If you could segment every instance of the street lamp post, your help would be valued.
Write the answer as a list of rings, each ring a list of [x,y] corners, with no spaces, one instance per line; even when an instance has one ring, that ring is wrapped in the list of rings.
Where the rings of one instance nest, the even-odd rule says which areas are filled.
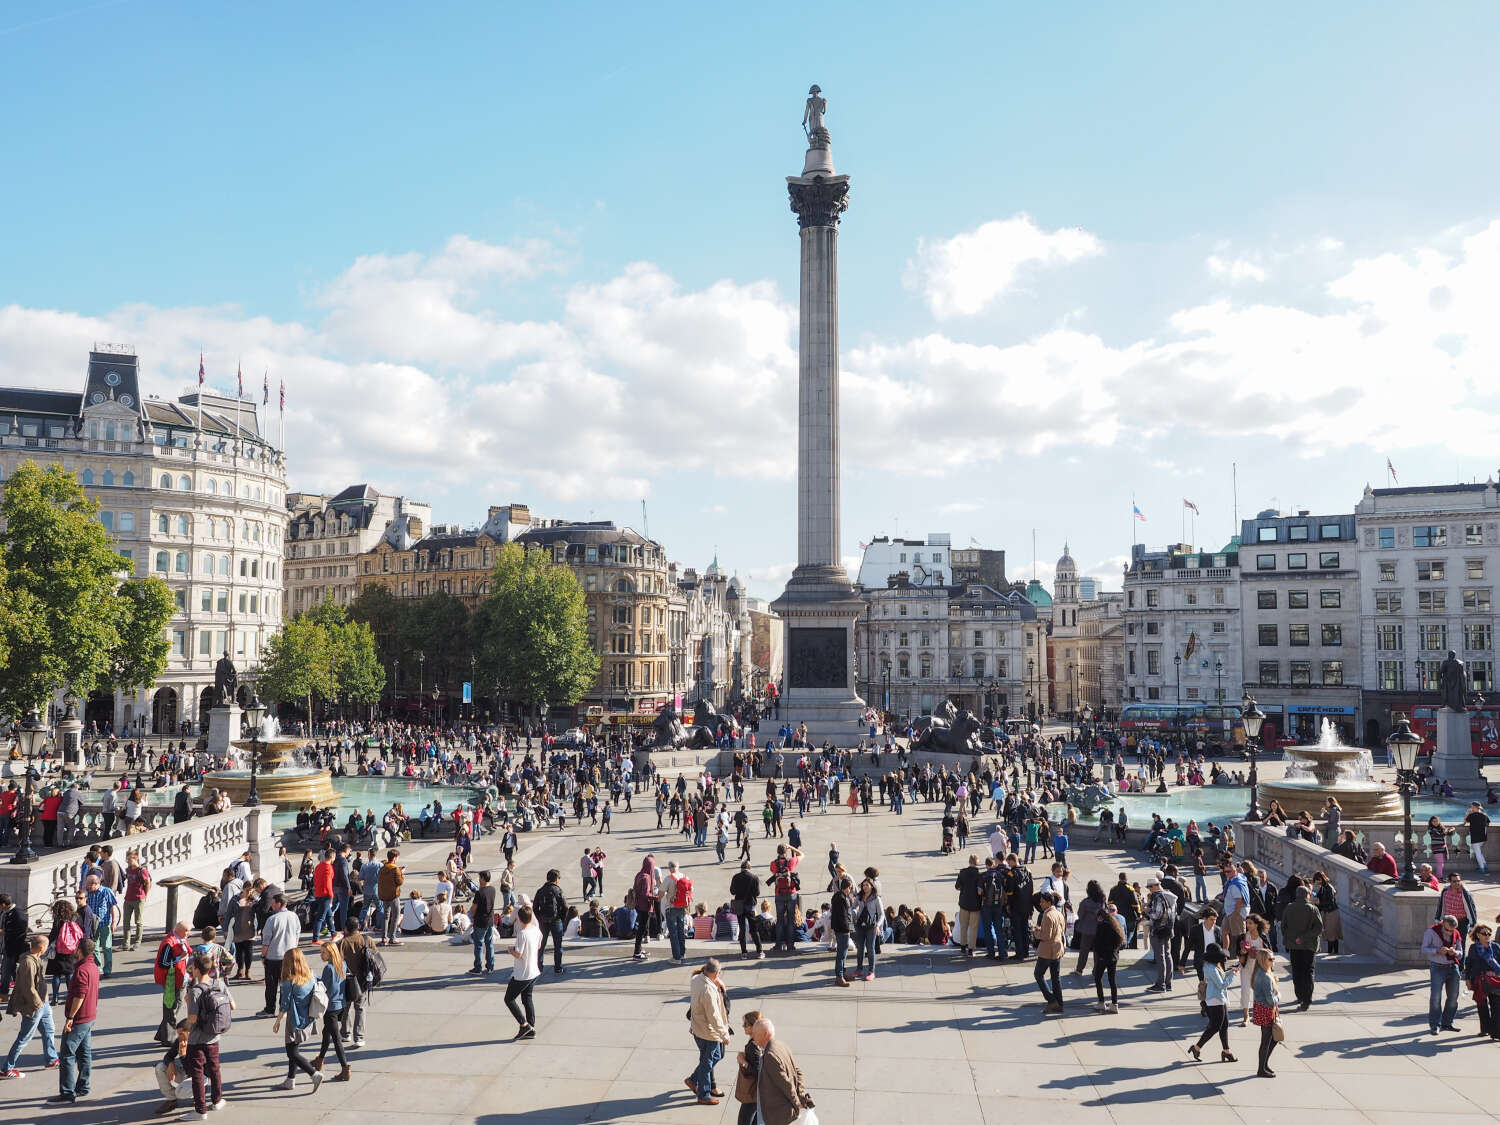
[[[1398,883],[1401,890],[1419,890],[1421,885],[1417,877],[1414,858],[1411,797],[1417,792],[1416,762],[1423,740],[1411,730],[1409,719],[1405,714],[1394,714],[1395,728],[1385,741],[1397,768],[1397,784],[1403,799],[1403,873]]]
[[[425,685],[425,651],[419,650],[419,691],[418,695],[419,709],[419,713],[418,720],[420,725],[423,720],[423,712]]]
[[[1216,657],[1214,667],[1217,681],[1216,690],[1216,703],[1222,706],[1223,698],[1222,682],[1223,664],[1221,657]]]
[[[252,807],[260,805],[257,786],[258,770],[258,752],[261,747],[260,736],[262,720],[267,708],[258,698],[258,693],[252,683],[251,688],[251,697],[245,708],[245,714],[250,730],[250,788],[244,804]]]
[[[1084,702],[1080,712],[1080,733],[1079,738],[1080,744],[1090,741],[1089,735],[1094,713],[1091,704]]]
[[[883,713],[882,721],[884,721],[884,715],[890,712],[891,659],[887,655],[883,660]]]
[[[33,806],[33,763],[35,754],[45,742],[47,731],[46,725],[41,719],[37,709],[33,708],[20,725],[19,738],[25,754],[26,770],[26,782],[22,799],[25,817],[18,849],[11,862],[15,864],[29,864],[40,858],[31,845],[33,822],[35,818],[35,810]]]
[[[398,687],[400,662],[399,658],[393,658],[393,663],[394,669],[392,679],[391,714],[392,719],[395,719],[398,706]]]
[[[1182,655],[1178,653],[1173,655],[1176,674],[1176,697],[1174,711],[1174,723],[1176,727],[1177,741],[1180,749],[1183,742],[1181,704],[1181,675]]]
[[[1242,705],[1242,716],[1247,738],[1247,747],[1250,761],[1249,784],[1250,791],[1248,811],[1245,820],[1255,822],[1262,820],[1258,804],[1257,742],[1266,716],[1257,706],[1253,696],[1246,692]]]
[[[432,692],[433,708],[433,720],[434,726],[440,722],[439,711],[439,703],[441,696],[439,688],[436,684]]]

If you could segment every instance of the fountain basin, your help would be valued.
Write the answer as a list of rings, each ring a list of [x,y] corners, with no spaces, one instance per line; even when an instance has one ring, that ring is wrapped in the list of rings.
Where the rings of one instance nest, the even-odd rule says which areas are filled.
[[[1319,742],[1315,745],[1295,746],[1286,748],[1288,764],[1285,776],[1281,780],[1258,783],[1257,790],[1262,810],[1274,799],[1289,817],[1295,817],[1305,810],[1316,820],[1320,820],[1326,799],[1331,796],[1337,800],[1345,819],[1356,820],[1394,819],[1402,815],[1402,804],[1398,789],[1374,778],[1372,754],[1362,748],[1341,745],[1331,722],[1325,719]]]
[[[330,772],[287,764],[294,751],[306,743],[304,739],[272,737],[258,740],[236,740],[231,744],[247,756],[253,750],[257,759],[256,791],[260,801],[290,809],[336,807],[339,803]],[[227,792],[232,802],[242,805],[250,793],[250,769],[237,768],[212,772],[205,777],[204,786]]]

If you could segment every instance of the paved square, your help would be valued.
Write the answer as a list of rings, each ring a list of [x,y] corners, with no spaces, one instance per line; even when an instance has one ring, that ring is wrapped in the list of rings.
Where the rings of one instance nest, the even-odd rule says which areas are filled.
[[[465,975],[471,952],[431,937],[387,951],[392,975],[370,1009],[366,1048],[351,1052],[352,1082],[278,1093],[286,1061],[269,1019],[256,1017],[261,985],[236,986],[241,1011],[222,1048],[229,1122],[547,1122],[735,1123],[739,1107],[730,1096],[717,1107],[697,1106],[681,1083],[697,1061],[684,1016],[689,971],[712,952],[723,955],[734,1028],[752,1006],[768,1014],[799,1060],[824,1125],[958,1125],[1026,1121],[1143,1123],[1181,1112],[1198,1124],[1285,1121],[1289,1111],[1314,1110],[1320,1125],[1410,1120],[1413,1113],[1441,1114],[1445,1122],[1493,1117],[1496,1045],[1476,1039],[1472,1005],[1465,996],[1459,1036],[1426,1033],[1426,974],[1388,971],[1354,956],[1318,959],[1318,1001],[1308,1014],[1287,1013],[1288,1042],[1273,1058],[1276,1080],[1254,1079],[1256,1031],[1231,1024],[1237,1063],[1191,1063],[1184,1047],[1201,1029],[1190,977],[1169,995],[1148,996],[1149,967],[1135,967],[1138,951],[1122,954],[1120,1014],[1092,1013],[1092,980],[1064,974],[1067,1015],[1043,1018],[1029,964],[962,961],[952,948],[887,945],[875,981],[844,989],[832,987],[832,955],[823,949],[747,963],[727,943],[689,942],[689,966],[671,966],[665,941],[652,943],[649,962],[634,964],[624,941],[574,942],[565,947],[565,975],[545,971],[536,991],[539,1038],[519,1045],[503,1002],[504,971],[488,980]],[[95,1123],[150,1120],[160,1098],[150,1069],[161,1053],[150,1041],[159,1011],[148,949],[117,958],[117,975],[105,985],[96,1032],[93,1095],[66,1112],[45,1106],[56,1077],[39,1069],[40,1046],[29,1045],[21,1065],[27,1077],[4,1084],[2,1120]],[[821,887],[827,846],[836,841],[847,867],[879,866],[887,901],[953,912],[958,856],[939,856],[939,805],[915,804],[900,818],[879,807],[866,817],[840,806],[802,821],[808,888]],[[658,830],[648,802],[615,819],[613,834],[599,837],[588,826],[522,836],[519,888],[530,893],[556,865],[571,904],[579,891],[576,860],[584,842],[602,842],[608,854],[605,905],[616,904],[645,851],[686,866],[701,900],[717,908],[737,863],[716,864],[712,847],[693,849],[670,829]],[[1112,880],[1118,870],[1146,871],[1134,856],[1074,849],[1075,898],[1088,877]],[[405,847],[411,886],[428,891],[447,844],[435,841]],[[762,870],[775,850],[756,825],[752,859]],[[498,844],[487,836],[476,848],[476,866],[497,866]],[[718,1073],[720,1087],[731,1091],[738,1035]],[[0,1024],[6,1046],[17,1025],[13,1017]]]

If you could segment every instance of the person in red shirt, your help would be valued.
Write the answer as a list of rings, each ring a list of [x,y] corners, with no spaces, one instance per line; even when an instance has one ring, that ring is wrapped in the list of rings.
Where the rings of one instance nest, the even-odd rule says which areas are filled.
[[[0,794],[0,847],[9,843],[12,827],[15,821],[20,792],[16,782],[12,781]]]
[[[56,845],[58,817],[58,812],[62,799],[61,792],[54,791],[43,798],[40,817],[42,824],[44,846],[51,847]]]
[[[777,848],[777,857],[770,865],[770,872],[773,878],[776,910],[775,950],[783,949],[789,953],[794,951],[795,941],[795,914],[799,900],[800,879],[794,876],[803,854],[797,847],[781,843]]]
[[[97,1015],[99,982],[99,968],[93,957],[95,942],[91,939],[84,939],[79,946],[80,959],[70,979],[65,1007],[66,1020],[63,1029],[59,1075],[59,1095],[49,1100],[55,1103],[72,1103],[90,1092],[92,1054],[91,1033]]]
[[[1382,843],[1376,841],[1372,847],[1372,853],[1367,865],[1367,869],[1377,875],[1384,876],[1395,879],[1398,875],[1398,868],[1394,857],[1387,850]]]
[[[335,932],[333,902],[335,869],[330,852],[324,850],[313,874],[313,893],[314,901],[312,931],[315,944],[321,940],[325,924],[330,937],[337,939],[339,935]]]

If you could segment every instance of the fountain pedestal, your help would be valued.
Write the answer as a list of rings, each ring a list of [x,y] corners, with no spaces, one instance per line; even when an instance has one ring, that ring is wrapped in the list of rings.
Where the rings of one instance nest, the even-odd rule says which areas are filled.
[[[1454,711],[1442,706],[1435,713],[1436,749],[1431,761],[1434,774],[1450,784],[1457,793],[1484,792],[1486,785],[1479,759],[1474,756],[1469,712]]]
[[[1288,766],[1285,776],[1278,781],[1259,781],[1258,795],[1263,811],[1272,800],[1278,801],[1288,816],[1295,817],[1303,810],[1318,818],[1328,796],[1337,798],[1345,820],[1395,819],[1401,815],[1402,805],[1398,791],[1390,785],[1374,779],[1372,755],[1364,749],[1340,745],[1331,721],[1325,719],[1318,745],[1287,747]]]
[[[239,738],[242,712],[236,702],[210,709],[207,742],[208,754],[231,757],[233,741]]]

